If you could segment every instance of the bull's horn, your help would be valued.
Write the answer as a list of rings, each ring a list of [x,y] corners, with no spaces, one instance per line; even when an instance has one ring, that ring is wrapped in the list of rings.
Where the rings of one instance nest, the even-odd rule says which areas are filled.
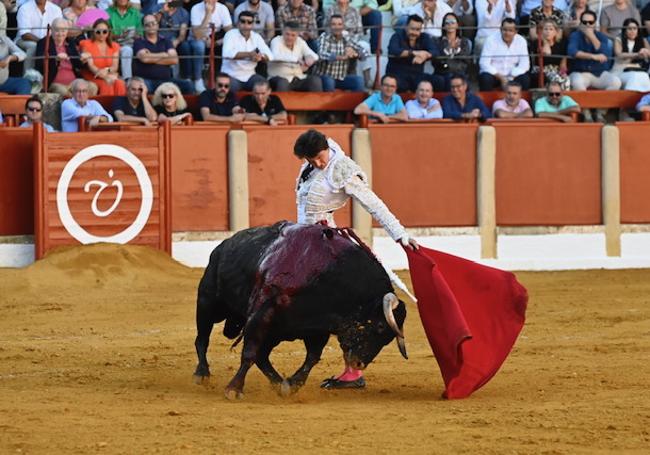
[[[408,359],[407,351],[406,350],[405,341],[404,337],[398,337],[400,336],[396,337],[396,341],[400,352],[402,356],[406,359]]]
[[[384,295],[383,302],[383,310],[385,318],[388,324],[395,333],[397,337],[405,338],[397,323],[394,316],[393,311],[399,305],[399,301],[395,294],[390,292]]]

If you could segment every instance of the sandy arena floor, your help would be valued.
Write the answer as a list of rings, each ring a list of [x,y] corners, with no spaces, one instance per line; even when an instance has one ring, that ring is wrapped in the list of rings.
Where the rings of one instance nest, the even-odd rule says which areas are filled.
[[[493,380],[467,400],[442,401],[443,383],[412,303],[408,303],[406,334],[410,360],[403,361],[393,343],[384,350],[366,372],[368,387],[361,391],[322,391],[317,387],[321,379],[339,371],[341,364],[337,343],[332,339],[306,386],[298,394],[283,400],[256,368],[249,373],[243,401],[227,402],[222,390],[238,365],[239,348],[233,353],[217,327],[209,353],[213,376],[209,386],[193,385],[192,374],[196,361],[193,343],[195,292],[202,271],[179,266],[161,253],[136,247],[98,245],[59,252],[24,270],[0,269],[0,453],[265,453],[620,453],[647,453],[650,446],[650,270],[518,273],[530,296],[526,325],[508,360]],[[302,343],[285,343],[271,357],[281,374],[292,372],[303,360]]]

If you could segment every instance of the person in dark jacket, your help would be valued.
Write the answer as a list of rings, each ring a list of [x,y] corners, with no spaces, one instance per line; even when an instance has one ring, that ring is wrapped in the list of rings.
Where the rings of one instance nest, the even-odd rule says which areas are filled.
[[[81,77],[80,72],[82,65],[75,41],[68,37],[68,30],[71,25],[69,21],[62,18],[58,18],[53,21],[52,28],[52,33],[50,37],[48,51],[48,59],[45,58],[46,38],[39,39],[36,49],[36,59],[35,66],[38,71],[45,76],[45,63],[47,60],[48,68],[48,91],[54,93],[65,95],[69,94],[70,84],[76,79]],[[97,95],[97,86],[92,83],[89,84],[90,96]]]

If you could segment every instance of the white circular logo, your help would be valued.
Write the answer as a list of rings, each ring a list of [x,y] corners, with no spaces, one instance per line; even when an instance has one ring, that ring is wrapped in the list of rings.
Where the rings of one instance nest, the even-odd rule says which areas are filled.
[[[151,212],[153,201],[153,190],[151,181],[144,165],[132,152],[120,146],[108,144],[98,144],[87,147],[76,154],[64,167],[57,186],[57,206],[60,218],[65,228],[71,236],[83,244],[102,242],[117,243],[127,243],[138,235],[145,226]],[[72,215],[67,200],[68,187],[75,172],[82,164],[89,160],[101,156],[106,156],[115,158],[124,162],[135,172],[142,194],[142,201],[139,212],[134,222],[127,228],[121,232],[111,236],[104,237],[92,235],[79,225]],[[92,185],[101,187],[93,199],[92,208],[94,214],[98,216],[106,216],[116,208],[122,195],[122,184],[118,179],[110,185],[117,187],[119,196],[115,203],[104,215],[97,212],[96,203],[100,192],[109,185],[94,179],[85,185],[84,189],[87,193]],[[109,178],[113,176],[112,168],[109,173]]]

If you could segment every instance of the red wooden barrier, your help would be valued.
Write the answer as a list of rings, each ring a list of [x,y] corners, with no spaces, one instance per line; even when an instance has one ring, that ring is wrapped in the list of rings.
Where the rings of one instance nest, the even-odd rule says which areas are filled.
[[[372,147],[373,175],[372,183],[374,189],[406,227],[445,226],[473,226],[477,225],[476,208],[476,139],[478,124],[459,124],[440,123],[436,124],[371,124],[369,128]]]

